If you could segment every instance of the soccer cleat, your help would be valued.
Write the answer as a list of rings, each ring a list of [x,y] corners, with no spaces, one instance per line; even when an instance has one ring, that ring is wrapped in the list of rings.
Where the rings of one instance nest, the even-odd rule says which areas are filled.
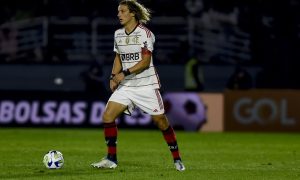
[[[111,169],[115,169],[117,167],[117,163],[106,158],[103,158],[100,162],[92,163],[91,166],[95,168],[100,168]]]
[[[184,171],[185,169],[185,167],[181,160],[176,160],[174,163],[175,167],[177,171]]]

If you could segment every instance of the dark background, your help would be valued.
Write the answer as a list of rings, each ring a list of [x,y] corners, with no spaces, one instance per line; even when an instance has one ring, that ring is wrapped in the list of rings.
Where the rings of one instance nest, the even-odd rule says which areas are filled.
[[[158,67],[170,67],[171,73],[183,73],[179,71],[172,71],[173,67],[183,67],[189,58],[194,57],[199,61],[204,68],[212,70],[206,77],[208,81],[213,80],[210,74],[228,74],[228,68],[242,67],[247,70],[257,69],[251,74],[254,82],[249,88],[299,89],[299,65],[300,9],[298,0],[281,0],[277,1],[265,0],[200,0],[200,7],[193,10],[188,8],[187,1],[175,0],[140,0],[153,11],[153,21],[146,25],[156,34],[157,44],[154,62]],[[7,89],[4,81],[19,81],[10,77],[12,72],[16,74],[21,73],[13,67],[26,68],[30,66],[42,65],[48,67],[47,71],[51,71],[59,66],[63,65],[65,73],[72,73],[67,67],[77,65],[82,67],[99,66],[99,71],[95,70],[99,76],[103,76],[103,71],[110,68],[113,56],[112,47],[114,30],[119,27],[116,16],[118,1],[110,0],[31,0],[21,1],[11,0],[0,2],[1,45],[0,50],[0,66],[11,69],[9,74],[1,73],[1,89]],[[112,35],[106,40],[108,45],[98,48],[106,53],[95,54],[91,53],[89,43],[85,45],[80,37],[93,41],[93,36],[91,36],[93,22],[99,18],[113,20],[110,25],[103,25],[96,31],[98,36],[102,34]],[[43,33],[47,36],[47,42],[38,44],[31,48],[25,48],[24,38],[32,34],[19,33],[31,29],[38,31],[33,36],[41,37]],[[30,25],[29,21],[40,17],[44,18],[41,22],[47,22],[47,26],[42,28],[34,25],[21,28],[11,29],[19,22],[26,20],[26,23]],[[183,22],[193,21],[194,29],[190,32],[188,23],[185,27],[178,22],[169,26],[167,22],[173,22],[174,18]],[[87,74],[93,68],[86,68],[86,72],[76,72],[79,80],[90,81]],[[229,87],[224,83],[217,87],[203,89],[205,91],[221,91]],[[9,43],[4,42],[6,37],[15,40],[9,45],[18,47],[15,51],[5,50]],[[175,35],[175,39],[165,43],[163,36],[168,35]],[[74,39],[79,41],[65,40],[63,35],[74,34]],[[192,46],[187,35],[192,32],[195,36]],[[157,19],[162,19],[166,25],[157,25]],[[197,7],[196,0],[191,0],[192,7]],[[163,72],[163,79],[168,79]],[[185,90],[183,85],[182,89],[178,88],[175,90]],[[16,90],[21,90],[17,85]],[[168,43],[175,46],[167,46]]]

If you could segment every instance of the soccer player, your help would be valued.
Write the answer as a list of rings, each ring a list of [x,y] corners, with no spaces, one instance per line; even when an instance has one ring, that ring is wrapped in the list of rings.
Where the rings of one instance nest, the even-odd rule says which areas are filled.
[[[170,125],[164,111],[164,106],[159,89],[160,85],[158,75],[153,64],[153,58],[152,53],[155,40],[154,34],[150,30],[143,25],[150,20],[150,10],[135,0],[123,0],[119,3],[118,10],[118,18],[123,28],[116,30],[114,36],[114,46],[115,56],[110,81],[110,87],[113,92],[107,103],[105,111],[103,115],[104,134],[107,146],[107,156],[99,162],[91,164],[95,168],[109,168],[113,169],[117,167],[117,139],[118,129],[115,121],[123,112],[129,115],[136,106],[144,112],[150,114],[154,122],[162,132],[165,140],[169,147],[174,160],[175,169],[179,171],[184,171],[185,167],[182,163],[174,130]]]

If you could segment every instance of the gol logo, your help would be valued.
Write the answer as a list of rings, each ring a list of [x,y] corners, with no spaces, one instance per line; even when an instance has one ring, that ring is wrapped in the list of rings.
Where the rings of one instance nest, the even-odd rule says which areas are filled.
[[[264,98],[256,100],[254,100],[250,98],[242,98],[235,102],[233,109],[234,117],[239,123],[240,123],[245,125],[250,124],[255,122],[263,125],[264,124],[269,124],[274,123],[279,120],[280,124],[288,126],[296,124],[296,122],[294,118],[288,117],[287,111],[288,107],[288,104],[286,99],[281,99],[278,103],[274,100],[268,98]]]

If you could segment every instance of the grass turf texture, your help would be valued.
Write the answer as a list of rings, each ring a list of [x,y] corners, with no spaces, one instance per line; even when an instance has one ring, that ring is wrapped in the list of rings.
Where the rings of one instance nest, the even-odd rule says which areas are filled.
[[[118,154],[119,166],[114,170],[93,169],[90,165],[93,162],[101,159],[106,153],[106,146],[104,143],[102,131],[97,129],[49,129],[27,128],[0,128],[0,179],[114,179],[209,179],[300,179],[300,134],[276,133],[191,133],[180,131],[176,131],[179,144],[183,160],[187,168],[185,172],[177,172],[174,167],[170,153],[161,133],[157,130],[133,130],[119,129],[118,148]],[[53,149],[61,151],[64,155],[65,163],[63,169],[53,170],[46,169],[42,162],[42,158],[47,151]]]

